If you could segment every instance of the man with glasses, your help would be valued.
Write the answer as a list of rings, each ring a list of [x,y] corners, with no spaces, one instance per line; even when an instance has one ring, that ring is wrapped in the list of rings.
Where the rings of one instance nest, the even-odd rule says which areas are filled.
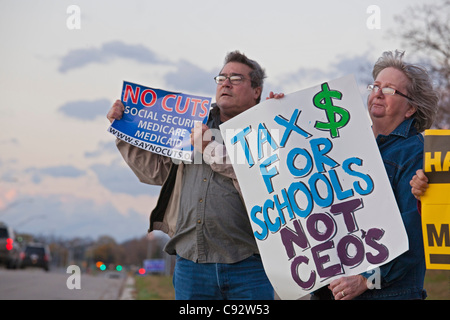
[[[239,187],[230,162],[225,160],[226,152],[215,153],[221,145],[221,136],[203,140],[203,134],[212,128],[215,135],[220,135],[219,125],[259,103],[261,98],[265,73],[258,63],[237,51],[229,53],[226,57],[224,66],[215,80],[217,84],[216,95],[216,103],[211,110],[207,123],[196,128],[191,136],[195,151],[202,153],[206,161],[196,161],[192,164],[176,164],[169,158],[134,147],[120,140],[116,142],[119,150],[127,163],[143,183],[163,186],[156,206],[151,214],[149,233],[153,230],[163,230],[171,237],[165,248],[166,252],[177,257],[173,281],[175,289],[176,299],[245,299],[258,300],[274,298],[274,291],[264,271],[247,213],[239,191]],[[107,116],[110,121],[121,118],[124,108],[119,99],[114,104]],[[270,97],[282,97],[277,95],[271,93]]]

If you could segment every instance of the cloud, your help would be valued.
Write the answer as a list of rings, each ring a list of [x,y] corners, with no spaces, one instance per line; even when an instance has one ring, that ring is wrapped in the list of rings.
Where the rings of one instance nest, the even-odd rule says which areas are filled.
[[[347,74],[354,74],[356,79],[359,84],[365,87],[372,81],[372,69],[375,61],[370,58],[369,52],[362,53],[364,54],[353,56],[341,56],[338,61],[334,66],[334,71],[337,77],[343,76]]]
[[[215,92],[215,84],[213,79],[217,74],[218,71],[211,71],[209,72],[185,60],[182,60],[176,64],[176,71],[169,73],[165,76],[165,80],[171,87],[181,91],[188,92]]]
[[[370,57],[371,56],[369,52],[364,52],[366,53],[349,57],[350,56],[338,56],[336,62],[326,69],[312,68],[307,67],[298,69],[291,73],[287,74],[282,77],[280,82],[286,84],[295,84],[300,89],[309,86],[315,85],[320,82],[335,79],[350,74],[354,75],[358,84],[362,87],[364,87],[371,81],[371,73],[374,62]]]
[[[150,195],[157,196],[160,190],[160,186],[153,186],[146,184],[140,182],[131,169],[125,166],[121,165],[117,162],[113,162],[111,165],[96,164],[91,167],[102,185],[109,190],[115,193],[122,193],[135,196],[140,195]]]
[[[61,62],[58,71],[64,73],[73,69],[76,69],[84,67],[90,64],[104,64],[118,58],[130,59],[142,63],[165,63],[165,61],[161,59],[152,51],[142,45],[132,45],[124,43],[121,41],[112,41],[102,45],[102,46],[98,48],[76,49],[69,52],[61,58]]]
[[[100,99],[92,101],[82,100],[68,102],[63,105],[59,108],[59,112],[63,113],[64,115],[82,120],[93,120],[99,117],[105,117],[112,104],[108,99]]]
[[[74,178],[79,177],[85,174],[85,172],[76,168],[72,166],[58,166],[54,167],[50,167],[39,169],[39,172],[45,175],[48,175],[56,177],[69,177]]]
[[[121,41],[112,41],[103,44],[99,47],[76,49],[69,51],[66,55],[61,58],[58,70],[63,74],[71,70],[82,68],[92,64],[106,64],[117,59],[128,59],[139,63],[164,65],[177,68],[174,72],[169,73],[164,77],[169,87],[177,91],[192,92],[214,92],[215,88],[213,78],[218,71],[207,71],[185,60],[177,62],[171,62],[165,59],[158,57],[156,53],[150,49],[142,45],[137,45],[127,44]]]
[[[85,175],[86,172],[72,166],[67,165],[59,166],[41,168],[29,168],[24,171],[32,174],[32,179],[34,183],[40,183],[42,179],[42,176],[49,176],[59,178],[77,178]]]
[[[132,209],[126,214],[122,214],[110,203],[99,204],[90,199],[82,199],[77,197],[65,195],[63,196],[53,195],[51,196],[42,196],[33,198],[33,203],[24,203],[19,206],[11,208],[8,214],[9,219],[8,224],[18,232],[30,233],[36,235],[49,235],[66,238],[66,239],[83,237],[94,239],[104,235],[109,235],[120,242],[132,238],[140,237],[146,234],[148,226],[148,216],[140,214]]]
[[[19,180],[14,172],[5,172],[0,176],[0,180],[5,183],[12,182],[16,182]]]
[[[113,154],[118,155],[119,153],[116,146],[114,138],[113,140],[106,142],[99,142],[97,149],[94,151],[88,151],[84,153],[85,157],[90,158],[96,158],[101,156],[105,154]]]
[[[0,141],[0,145],[11,145],[18,146],[20,145],[19,141],[15,138],[8,138],[6,139],[1,139]]]
[[[157,57],[157,56],[154,52],[147,48],[142,45],[129,45],[124,43],[120,41],[111,41],[113,42],[106,43],[102,45],[101,50],[107,57],[114,58],[116,57],[130,59],[138,62],[151,64],[154,63],[161,63],[166,62]]]

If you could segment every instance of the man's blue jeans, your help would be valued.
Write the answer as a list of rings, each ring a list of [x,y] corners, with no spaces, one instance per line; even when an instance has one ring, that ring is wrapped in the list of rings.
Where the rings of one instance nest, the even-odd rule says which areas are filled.
[[[240,262],[233,264],[210,263],[202,264],[193,262],[182,258],[178,256],[173,277],[173,282],[175,289],[175,298],[178,300],[274,300],[274,290],[264,271],[261,259],[258,255],[254,255]]]

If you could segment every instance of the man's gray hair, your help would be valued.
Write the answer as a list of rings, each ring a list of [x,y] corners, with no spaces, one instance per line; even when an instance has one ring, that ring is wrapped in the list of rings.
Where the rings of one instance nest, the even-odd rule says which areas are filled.
[[[255,61],[250,59],[244,54],[236,50],[227,54],[224,65],[231,62],[238,62],[246,65],[252,69],[250,73],[251,82],[252,88],[261,87],[261,91],[262,93],[264,79],[266,78],[265,70]],[[261,98],[261,95],[256,102],[259,103]]]

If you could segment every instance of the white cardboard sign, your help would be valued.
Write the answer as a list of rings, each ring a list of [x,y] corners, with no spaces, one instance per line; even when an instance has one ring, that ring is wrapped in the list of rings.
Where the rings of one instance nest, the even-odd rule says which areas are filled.
[[[353,76],[348,76],[287,95],[283,98],[267,100],[226,122],[220,126],[227,150],[237,176],[266,272],[278,295],[283,299],[297,299],[328,284],[339,277],[360,274],[390,261],[408,249],[407,235],[375,140],[367,114]]]

